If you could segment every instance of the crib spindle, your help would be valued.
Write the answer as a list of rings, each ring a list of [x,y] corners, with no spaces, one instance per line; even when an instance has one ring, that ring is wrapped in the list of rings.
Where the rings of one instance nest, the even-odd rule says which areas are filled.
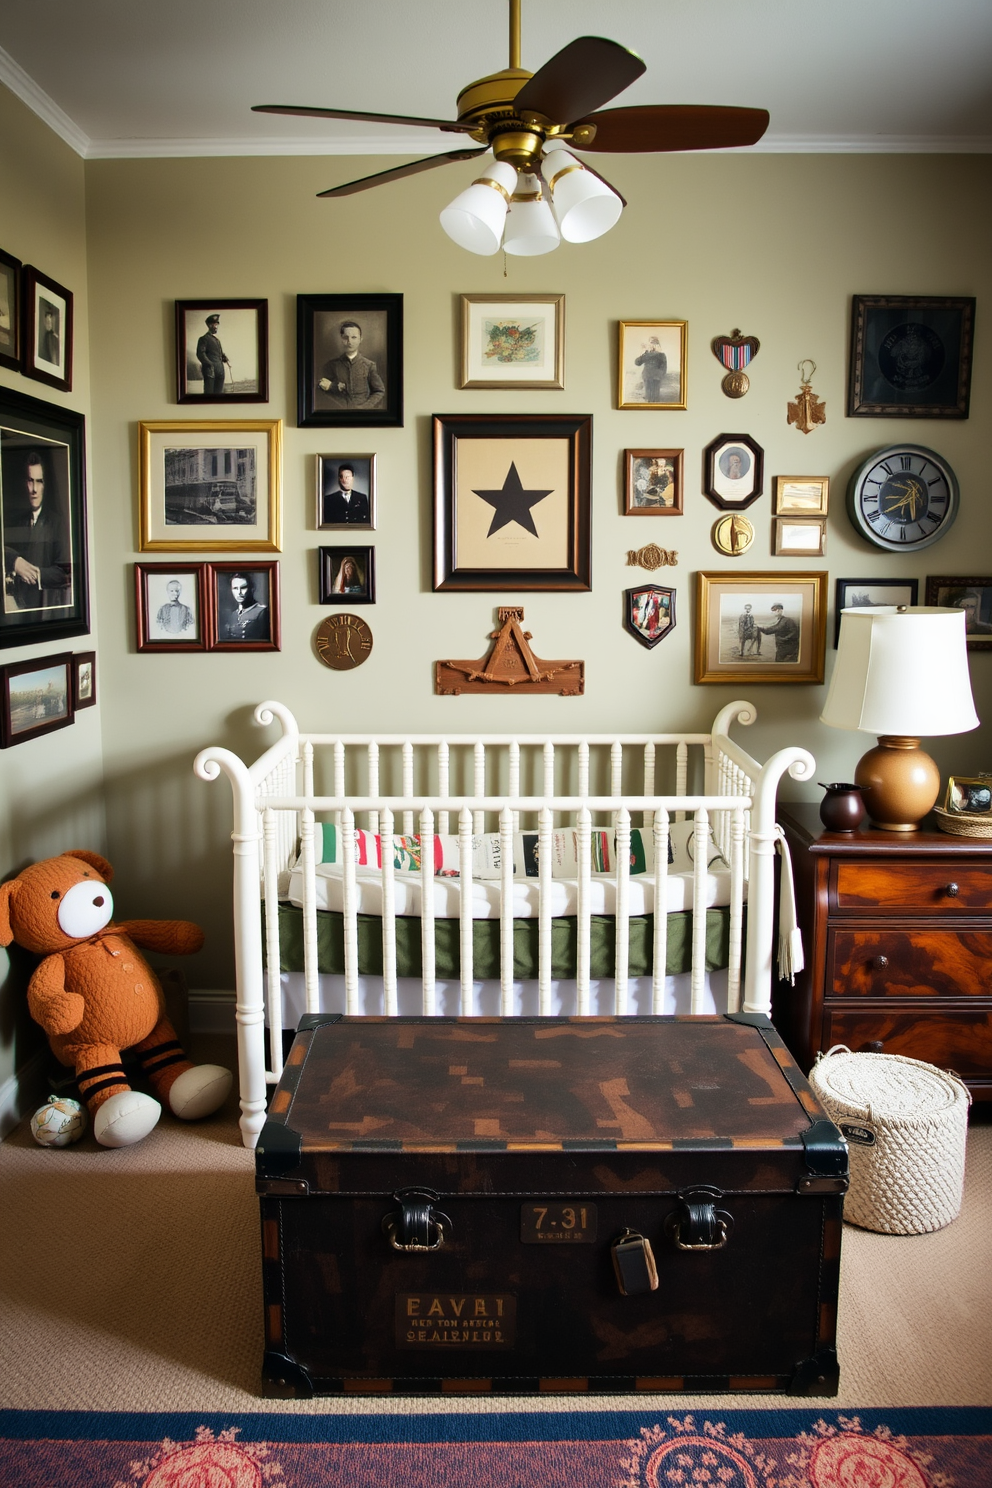
[[[379,796],[380,791],[380,777],[379,773],[380,755],[378,742],[373,740],[369,742],[367,754],[368,780],[368,792],[371,797]],[[373,809],[369,814],[369,829],[374,834],[378,834],[380,830],[380,819],[378,810]]]
[[[652,1013],[658,1015],[664,1013],[667,968],[668,918],[668,888],[669,872],[668,855],[670,820],[668,810],[663,808],[654,812],[653,835],[654,863],[655,872],[652,968]]]
[[[403,795],[407,798],[412,797],[414,792],[414,747],[412,741],[405,740],[402,747],[402,767]],[[405,835],[413,835],[413,812],[411,808],[403,811],[403,823],[402,830]]]
[[[267,807],[262,814],[263,860],[263,880],[265,919],[266,972],[266,1012],[269,1028],[270,1061],[273,1074],[279,1079],[282,1068],[281,1012],[282,1004],[280,977],[279,916],[278,892],[279,856],[277,813]]]
[[[655,794],[655,779],[656,749],[653,741],[649,741],[644,745],[643,762],[643,795],[648,796]],[[642,815],[642,828],[645,833],[651,832],[653,825],[654,813],[646,810]]]
[[[476,740],[474,747],[474,793],[476,797],[484,797],[486,793],[485,788],[485,777],[486,759],[485,744],[480,740]],[[473,831],[480,834],[485,831],[484,813],[480,810],[476,810],[473,814]]]
[[[435,950],[434,853],[434,815],[431,809],[425,807],[420,814],[419,828],[421,843],[421,948],[422,970],[422,1000],[423,1014],[428,1017],[436,1015]]]
[[[305,807],[301,815],[301,847],[303,874],[304,932],[304,964],[306,1005],[308,1013],[319,1011],[318,962],[318,950],[316,916],[315,848],[314,814],[311,809]]]
[[[439,797],[447,797],[450,793],[449,777],[450,749],[447,741],[440,741],[437,748],[438,780]],[[449,830],[449,814],[447,809],[441,809],[438,814],[437,831],[441,834],[447,834]]]
[[[514,1010],[514,923],[513,838],[515,813],[505,805],[500,814],[500,1011],[502,1016],[511,1016]]]
[[[680,741],[676,747],[676,783],[675,794],[683,797],[687,792],[688,766],[688,747],[684,741]],[[686,815],[685,811],[678,811],[675,815],[675,821],[683,821]]]
[[[460,908],[459,942],[460,950],[460,1015],[471,1017],[474,1013],[474,985],[473,906],[474,888],[472,856],[473,816],[468,807],[461,807],[459,814],[459,868]]]
[[[341,811],[343,918],[345,970],[345,995],[346,1013],[350,1016],[360,1014],[357,924],[358,894],[356,876],[355,818],[351,809],[347,806]]]
[[[629,940],[629,894],[631,829],[629,813],[625,807],[616,812],[615,826],[616,881],[615,932],[615,1012],[618,1017],[628,1013]],[[615,793],[620,788],[615,784]]]
[[[520,795],[520,745],[515,739],[509,742],[508,751],[508,781],[507,790],[511,799]],[[512,814],[512,831],[517,832],[519,828],[519,812],[515,810]]]
[[[577,814],[576,838],[577,850],[577,899],[576,903],[577,925],[577,1012],[579,1016],[587,1016],[590,1012],[590,888],[591,866],[591,816],[588,808],[583,806]]]
[[[382,951],[384,994],[384,1011],[387,1016],[395,1016],[398,1011],[396,953],[395,874],[394,839],[394,819],[392,811],[387,808],[381,813],[381,835],[380,839],[382,894]]]
[[[739,1012],[741,1007],[741,988],[743,917],[744,861],[746,828],[745,811],[737,807],[731,814],[730,839],[728,859],[731,869],[727,1009],[728,1013]]]
[[[550,1016],[552,1012],[551,982],[552,978],[552,904],[553,814],[550,808],[544,807],[538,813],[538,857],[539,1015]],[[553,777],[553,755],[551,766]],[[546,767],[548,757],[545,752]]]
[[[690,983],[690,1011],[694,1016],[703,1012],[704,983],[706,964],[706,943],[707,917],[706,898],[709,843],[709,817],[706,809],[699,807],[695,812],[692,838],[693,848],[692,900],[693,906],[692,945]]]

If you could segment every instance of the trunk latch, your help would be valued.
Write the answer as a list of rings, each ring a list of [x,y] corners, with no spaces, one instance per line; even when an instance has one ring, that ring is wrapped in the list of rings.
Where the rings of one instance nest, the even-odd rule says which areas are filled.
[[[439,1201],[439,1195],[432,1190],[411,1188],[394,1192],[394,1197],[400,1207],[397,1211],[384,1216],[382,1229],[394,1249],[400,1251],[436,1251],[442,1246],[451,1229],[451,1220],[434,1207]]]
[[[665,1228],[667,1233],[678,1249],[685,1251],[702,1251],[719,1249],[725,1246],[733,1230],[734,1220],[728,1212],[716,1208],[716,1202],[724,1197],[719,1190],[705,1187],[680,1192],[680,1207],[667,1217]]]

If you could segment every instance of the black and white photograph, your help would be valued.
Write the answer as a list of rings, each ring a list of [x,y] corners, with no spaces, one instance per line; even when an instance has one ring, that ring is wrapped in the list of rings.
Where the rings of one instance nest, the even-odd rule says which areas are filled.
[[[0,390],[0,518],[4,555],[4,586],[0,625],[0,646],[86,633],[88,629],[87,591],[85,565],[85,509],[83,491],[83,416],[6,390]]]
[[[402,294],[372,295],[301,295],[297,296],[298,370],[298,423],[301,427],[371,425],[381,427],[402,426]]]
[[[748,573],[697,573],[696,634],[694,676],[695,683],[739,683],[749,678],[761,682],[822,682],[824,669],[827,574],[823,572]]]
[[[357,527],[375,530],[375,455],[316,455],[316,525],[318,529]]]
[[[763,449],[748,434],[721,434],[706,447],[704,454],[703,491],[719,510],[743,510],[759,498],[763,490]]]
[[[278,563],[272,562],[244,564],[229,562],[209,565],[207,580],[211,622],[208,649],[248,651],[280,650]]]
[[[197,300],[176,300],[177,402],[184,403],[268,402],[268,301],[264,299],[251,300]]]
[[[860,608],[891,605],[915,606],[918,602],[919,583],[916,579],[837,578],[836,582],[835,607],[834,649],[838,645],[842,611],[846,608]]]
[[[21,370],[20,340],[21,324],[20,278],[21,262],[0,248],[0,365],[13,370]]]
[[[966,643],[969,650],[992,650],[992,575],[974,577],[946,576],[926,576],[926,605],[961,609],[965,612]]]
[[[72,353],[73,297],[69,291],[32,266],[26,265],[22,272],[25,332],[22,353],[22,369],[27,376],[63,391],[72,390]]]
[[[71,679],[71,653],[65,653],[32,660],[9,664],[0,669],[0,747],[6,748],[71,724],[74,712]]]
[[[279,551],[281,543],[282,420],[139,422],[140,551],[175,551],[246,552]]]
[[[97,700],[96,685],[96,654],[92,652],[74,653],[72,657],[72,688],[74,713],[89,707],[95,706]]]
[[[684,410],[687,406],[687,321],[621,321],[619,327],[618,371],[619,381],[617,406],[622,409],[663,409]]]
[[[166,652],[204,650],[206,646],[205,564],[135,564],[135,581],[137,648],[139,652],[152,651]]]
[[[319,603],[324,604],[375,604],[374,547],[336,546],[319,548]]]

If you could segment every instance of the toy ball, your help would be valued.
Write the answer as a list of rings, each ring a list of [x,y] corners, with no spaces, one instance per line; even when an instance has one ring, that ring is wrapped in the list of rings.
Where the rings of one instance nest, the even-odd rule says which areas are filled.
[[[76,1142],[83,1136],[88,1123],[87,1112],[79,1102],[70,1098],[51,1096],[46,1104],[37,1110],[31,1119],[30,1128],[36,1142],[45,1147],[64,1147]]]

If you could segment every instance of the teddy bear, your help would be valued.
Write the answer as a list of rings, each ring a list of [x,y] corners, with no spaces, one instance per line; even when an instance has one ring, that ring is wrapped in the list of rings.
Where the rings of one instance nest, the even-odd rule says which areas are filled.
[[[81,1096],[88,1108],[97,1142],[106,1147],[125,1147],[142,1140],[158,1122],[162,1101],[182,1120],[198,1119],[219,1109],[231,1087],[231,1072],[215,1064],[194,1065],[188,1058],[166,1016],[161,985],[137,947],[172,954],[191,954],[202,948],[202,929],[188,921],[140,920],[112,923],[111,863],[93,851],[73,850],[29,866],[16,878],[0,885],[0,947],[15,943],[44,957],[29,980],[29,1012],[44,1030],[59,1062],[74,1069]],[[132,1051],[158,1099],[131,1088],[120,1058],[123,1050]]]

